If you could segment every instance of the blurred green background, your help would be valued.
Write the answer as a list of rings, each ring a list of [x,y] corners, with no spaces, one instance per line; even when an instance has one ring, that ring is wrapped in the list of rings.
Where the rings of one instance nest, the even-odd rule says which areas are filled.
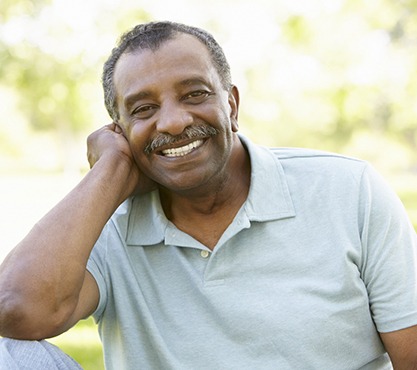
[[[131,0],[1,0],[0,8],[0,204],[2,211],[0,223],[0,260],[25,235],[32,225],[76,183],[88,169],[85,140],[89,132],[109,122],[103,103],[100,81],[102,65],[120,33],[138,23],[153,20],[174,20],[202,27],[212,32],[223,46],[231,64],[234,82],[241,90],[240,124],[242,132],[258,143],[273,146],[299,146],[334,151],[368,160],[383,174],[402,199],[413,223],[417,228],[417,0],[257,0],[192,0],[155,1]],[[85,369],[103,369],[101,349],[94,322],[90,319],[82,322],[68,332],[53,340],[80,362]]]

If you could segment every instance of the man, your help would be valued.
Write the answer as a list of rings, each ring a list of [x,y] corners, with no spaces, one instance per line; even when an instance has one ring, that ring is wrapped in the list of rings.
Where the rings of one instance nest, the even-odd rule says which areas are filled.
[[[106,106],[114,122],[89,136],[89,160],[92,168],[79,185],[36,225],[26,238],[11,253],[2,266],[0,276],[0,334],[9,338],[38,340],[60,334],[91,314],[98,321],[107,369],[392,369],[417,369],[416,235],[400,202],[371,167],[361,161],[328,153],[305,150],[263,148],[238,135],[239,89],[232,85],[228,63],[216,41],[203,30],[169,22],[141,24],[125,35],[104,66],[103,81]],[[6,340],[3,350],[11,364],[25,342]]]

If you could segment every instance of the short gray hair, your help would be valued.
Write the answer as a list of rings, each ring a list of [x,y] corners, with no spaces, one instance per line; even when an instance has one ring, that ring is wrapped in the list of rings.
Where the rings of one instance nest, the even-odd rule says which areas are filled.
[[[179,33],[185,33],[196,37],[206,46],[211,56],[213,64],[219,75],[221,83],[226,90],[230,89],[232,85],[230,68],[229,64],[221,47],[210,33],[202,29],[178,23],[165,21],[166,22],[152,22],[138,25],[129,31],[122,35],[116,47],[112,50],[111,54],[104,65],[102,77],[102,84],[104,92],[104,100],[106,108],[113,121],[117,122],[119,118],[119,113],[117,105],[115,88],[113,79],[115,67],[119,59],[123,54],[143,49],[157,50],[164,42],[173,38]]]

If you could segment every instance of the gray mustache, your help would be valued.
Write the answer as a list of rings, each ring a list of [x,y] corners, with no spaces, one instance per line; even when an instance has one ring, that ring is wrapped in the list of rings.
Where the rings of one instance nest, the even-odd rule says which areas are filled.
[[[193,139],[204,138],[217,135],[220,131],[208,125],[198,125],[196,126],[191,126],[187,127],[180,135],[174,136],[167,134],[160,134],[150,141],[145,147],[144,151],[147,155],[149,154],[158,148],[167,145],[172,145],[178,142],[185,140]]]

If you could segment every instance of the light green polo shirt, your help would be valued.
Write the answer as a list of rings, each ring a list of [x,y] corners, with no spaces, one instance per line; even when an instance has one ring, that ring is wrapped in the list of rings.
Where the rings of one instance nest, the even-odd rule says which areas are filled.
[[[100,288],[100,302],[94,316],[98,323],[108,370],[167,369],[190,370],[213,369],[321,369],[392,369],[377,331],[391,331],[417,324],[416,253],[416,235],[399,200],[369,165],[362,161],[327,153],[301,149],[269,149],[255,145],[241,137],[250,155],[252,171],[250,192],[246,201],[212,252],[190,236],[177,229],[164,215],[157,192],[130,199],[120,207],[103,231],[92,253],[88,266]]]

